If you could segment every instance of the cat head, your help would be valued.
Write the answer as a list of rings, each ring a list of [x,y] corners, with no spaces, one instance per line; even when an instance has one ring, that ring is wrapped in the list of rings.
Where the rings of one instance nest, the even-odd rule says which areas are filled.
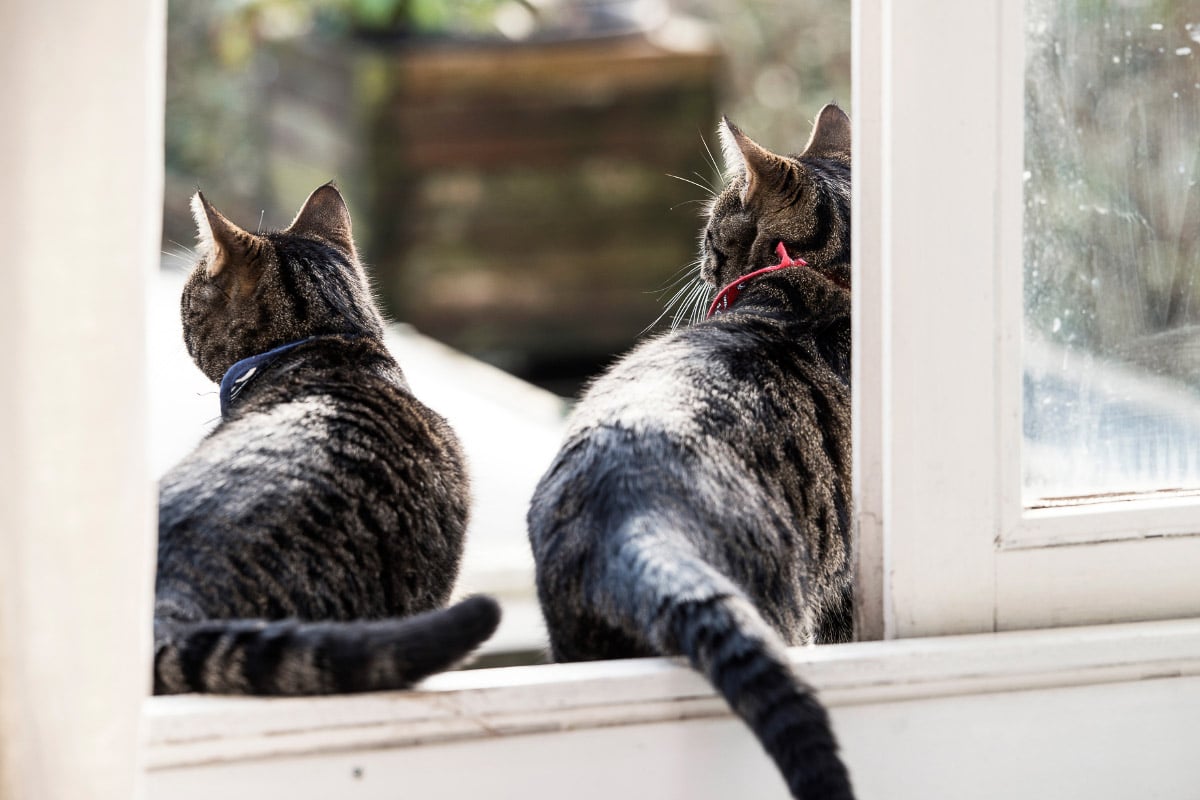
[[[228,220],[198,191],[191,201],[198,232],[198,261],[186,284],[180,301],[185,343],[194,361],[209,378],[218,382],[227,369],[239,360],[312,335],[344,333],[382,337],[383,323],[371,297],[367,276],[359,263],[352,238],[350,214],[339,191],[330,183],[315,189],[286,230],[252,234]]]
[[[775,250],[782,241],[791,257],[804,259],[811,267],[845,281],[849,278],[850,242],[850,120],[841,109],[831,103],[820,111],[804,151],[798,155],[781,156],[759,145],[726,118],[718,129],[727,165],[728,181],[711,205],[701,244],[701,277],[714,287],[722,287],[744,274],[779,262]]]

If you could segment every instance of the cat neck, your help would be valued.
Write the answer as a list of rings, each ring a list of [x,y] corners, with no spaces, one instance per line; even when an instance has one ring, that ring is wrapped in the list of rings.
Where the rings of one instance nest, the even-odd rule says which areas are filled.
[[[335,339],[345,339],[347,335],[341,334],[311,336],[284,344],[267,351],[241,359],[233,364],[222,377],[219,392],[221,418],[227,418],[233,402],[247,385],[279,358],[298,347],[320,340]]]
[[[781,242],[777,245],[776,252],[780,259],[780,263],[753,271],[739,277],[724,287],[716,296],[707,313],[706,318],[728,311],[740,294],[750,282],[762,276],[785,268],[807,266],[807,262],[803,258],[792,259],[787,252],[785,245]]]

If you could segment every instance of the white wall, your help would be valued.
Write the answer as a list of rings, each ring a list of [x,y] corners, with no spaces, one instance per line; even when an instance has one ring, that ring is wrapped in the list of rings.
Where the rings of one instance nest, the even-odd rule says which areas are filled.
[[[154,493],[145,465],[144,278],[157,260],[161,199],[164,5],[160,0],[85,2],[0,3],[0,241],[0,549],[0,798],[131,798],[138,792],[138,707],[148,688]]]

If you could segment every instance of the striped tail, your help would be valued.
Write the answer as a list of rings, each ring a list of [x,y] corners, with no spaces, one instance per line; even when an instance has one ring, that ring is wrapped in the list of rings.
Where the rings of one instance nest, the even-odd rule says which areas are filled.
[[[315,695],[404,689],[430,675],[450,668],[491,636],[499,624],[500,608],[491,597],[473,596],[451,607],[404,618],[345,622],[318,622],[242,620],[212,620],[197,622],[155,621],[154,692],[160,694],[195,692],[242,695]]]
[[[616,591],[610,599],[631,612],[641,630],[649,632],[652,644],[661,652],[684,654],[695,669],[702,672],[753,732],[780,770],[793,797],[803,800],[853,800],[853,791],[826,712],[811,689],[792,672],[782,639],[762,618],[748,598],[728,579],[685,547],[666,547],[658,537],[636,535],[625,539],[618,560],[624,591]]]

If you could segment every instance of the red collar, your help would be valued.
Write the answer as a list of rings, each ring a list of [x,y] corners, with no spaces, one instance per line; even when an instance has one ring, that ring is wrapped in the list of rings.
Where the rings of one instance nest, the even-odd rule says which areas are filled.
[[[807,266],[807,262],[800,258],[793,260],[788,254],[784,242],[779,242],[776,249],[776,253],[780,258],[779,264],[760,269],[749,273],[738,278],[729,284],[720,291],[709,308],[706,318],[710,318],[715,314],[719,314],[728,310],[737,299],[742,289],[752,280],[758,277],[787,267],[798,266]]]

